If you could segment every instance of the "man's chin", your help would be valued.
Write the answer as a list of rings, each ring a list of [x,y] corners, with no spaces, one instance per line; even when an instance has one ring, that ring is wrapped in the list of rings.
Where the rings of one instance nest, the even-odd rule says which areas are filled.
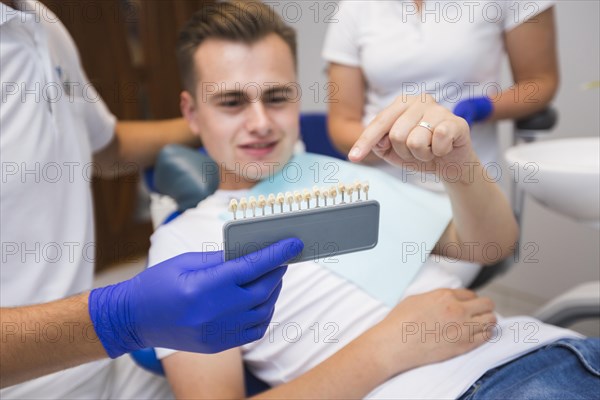
[[[284,167],[287,161],[282,161],[280,158],[274,157],[260,160],[256,160],[248,162],[242,165],[241,176],[245,179],[249,181],[259,182],[260,181],[274,175]]]
[[[264,160],[257,160],[241,162],[237,162],[234,164],[228,164],[226,168],[221,170],[221,181],[226,184],[236,182],[257,183],[274,175],[278,172],[285,166],[286,162],[278,161],[275,159],[268,159]]]

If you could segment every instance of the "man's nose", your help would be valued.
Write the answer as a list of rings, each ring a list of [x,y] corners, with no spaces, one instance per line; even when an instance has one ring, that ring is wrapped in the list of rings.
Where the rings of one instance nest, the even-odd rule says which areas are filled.
[[[250,133],[261,136],[266,136],[271,133],[271,126],[267,111],[264,105],[261,101],[255,101],[248,107],[247,112],[248,112],[247,119],[247,128]]]

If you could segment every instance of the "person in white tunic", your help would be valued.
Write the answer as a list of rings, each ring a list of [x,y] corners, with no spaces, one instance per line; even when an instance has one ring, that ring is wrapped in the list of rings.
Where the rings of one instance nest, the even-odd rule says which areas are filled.
[[[559,77],[555,42],[554,1],[468,1],[408,0],[354,1],[340,1],[334,24],[330,23],[321,54],[328,64],[328,78],[334,91],[328,104],[328,131],[334,145],[346,154],[367,125],[398,96],[431,95],[439,103],[467,121],[471,126],[471,139],[476,153],[483,164],[488,178],[498,182],[507,182],[509,175],[502,166],[497,135],[497,120],[516,119],[535,113],[548,105],[557,90]],[[438,192],[445,191],[440,176],[445,172],[421,174],[411,168],[395,168],[373,156],[365,160],[406,182]],[[442,259],[434,262],[456,274],[467,284],[472,281],[482,266],[476,263]],[[507,55],[515,83],[506,89],[501,86],[501,65]]]
[[[456,1],[450,2],[429,0],[383,1],[340,1],[335,23],[330,23],[321,54],[328,63],[328,76],[336,90],[332,97],[337,101],[329,103],[329,133],[335,145],[346,154],[375,116],[392,103],[397,96],[429,94],[440,104],[467,120],[471,126],[471,139],[476,153],[484,165],[499,161],[496,121],[504,119],[517,119],[543,109],[552,99],[558,87],[558,63],[555,44],[554,1]],[[507,55],[515,83],[506,89],[501,86],[501,65]]]
[[[257,302],[264,305],[263,313],[256,316],[256,323],[267,323],[277,296],[273,291],[279,284],[284,271],[276,260],[233,267],[206,255],[183,255],[158,266],[154,275],[145,271],[128,281],[92,290],[95,252],[91,181],[94,172],[106,177],[115,176],[114,164],[146,166],[153,161],[160,148],[168,143],[198,144],[183,119],[155,122],[117,122],[85,76],[74,42],[56,16],[40,3],[31,1],[1,1],[0,6],[0,156],[1,160],[0,225],[2,256],[0,271],[1,342],[0,349],[0,398],[5,399],[58,399],[169,398],[172,394],[165,379],[151,374],[136,366],[129,356],[108,360],[140,348],[169,343],[193,351],[219,351],[258,338],[260,333],[228,342],[204,340],[200,335],[202,323],[235,322],[255,312]],[[253,287],[241,289],[236,281],[245,275],[254,282]],[[229,289],[228,298],[208,306],[207,297],[211,299]],[[189,284],[182,284],[180,276],[188,276]],[[195,300],[181,300],[195,292]],[[269,277],[261,277],[261,268]]]

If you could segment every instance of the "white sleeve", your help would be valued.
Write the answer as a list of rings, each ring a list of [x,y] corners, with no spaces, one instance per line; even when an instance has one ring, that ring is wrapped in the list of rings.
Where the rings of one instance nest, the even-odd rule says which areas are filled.
[[[504,1],[502,2],[504,14],[503,23],[503,31],[509,31],[543,12],[551,7],[555,5],[555,0],[525,1]]]
[[[329,27],[326,35],[322,52],[322,57],[328,62],[332,62],[356,67],[360,66],[360,57],[358,41],[358,27],[356,19],[354,16],[355,12],[361,5],[359,2],[349,1],[339,1],[339,11],[335,16],[336,22],[332,22]]]
[[[88,79],[83,70],[81,72],[84,78],[87,83],[86,92],[86,98],[98,99],[95,102],[85,101],[84,114],[84,119],[89,137],[91,148],[94,153],[99,151],[110,143],[114,136],[117,119],[110,111],[102,99]]]
[[[80,83],[80,89],[75,94],[76,97],[80,97],[83,108],[83,118],[90,143],[92,152],[97,152],[110,143],[114,136],[117,119],[110,111],[97,91],[90,81],[83,68],[77,49],[74,46],[76,54],[76,66],[73,67],[76,73],[75,80]]]

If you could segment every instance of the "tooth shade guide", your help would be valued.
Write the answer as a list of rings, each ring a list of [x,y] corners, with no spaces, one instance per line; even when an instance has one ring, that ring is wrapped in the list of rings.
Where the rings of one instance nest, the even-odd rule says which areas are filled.
[[[310,201],[312,198],[312,194],[307,190],[305,190],[304,193],[304,200],[306,203],[306,208],[307,210],[310,209]],[[317,204],[319,202],[318,198],[317,200]]]
[[[352,196],[354,191],[354,189],[353,185],[349,185],[347,188],[347,192],[349,201],[351,204],[352,200]]]
[[[269,194],[268,199],[267,197],[267,202],[271,209],[271,214],[274,214],[274,206],[276,202],[276,198],[274,194]]]
[[[310,201],[312,197],[311,193],[307,190],[309,189],[304,189],[302,192],[302,201],[303,199],[306,203],[306,208],[307,210],[310,209]]]
[[[249,206],[252,212],[252,216],[255,217],[256,215],[256,210],[257,202],[255,197],[254,196],[250,196],[248,202],[249,200]]]
[[[345,199],[346,187],[343,183],[340,183],[338,186],[339,191],[341,195],[341,203],[339,204],[343,204],[345,203]]]
[[[236,199],[231,199],[229,206],[229,211],[233,213],[233,217],[235,221],[237,218],[236,214],[237,214],[238,203]]]
[[[260,195],[258,198],[258,206],[261,208],[262,212],[262,216],[266,215],[265,214],[265,207],[267,203],[264,195]]]
[[[323,187],[321,190],[321,194],[324,201],[324,206],[327,206],[327,201],[329,193],[328,192],[327,188]]]
[[[256,238],[257,232],[261,232],[261,240],[266,245],[280,240],[285,237],[297,237],[305,243],[305,249],[299,257],[289,260],[289,264],[304,261],[313,261],[331,256],[331,249],[325,246],[333,240],[336,244],[335,256],[373,248],[377,243],[377,236],[379,229],[379,205],[376,201],[345,203],[335,207],[325,207],[273,215],[263,217],[227,222],[223,229],[224,254],[227,260],[238,258],[256,250]]]
[[[334,186],[329,189],[329,194],[333,205],[336,205],[337,190],[338,189]]]
[[[292,193],[290,192],[286,192],[285,196],[286,202],[287,203],[289,207],[289,208],[290,213],[293,209],[292,206],[294,201],[294,197]]]
[[[229,211],[233,213],[233,219],[237,221],[237,211],[241,209],[244,220],[248,215],[247,210],[251,209],[252,217],[262,216],[266,216],[265,207],[271,207],[271,215],[275,215],[275,205],[279,203],[280,213],[309,210],[311,209],[311,204],[315,208],[327,207],[331,199],[331,206],[348,204],[368,200],[369,185],[368,182],[357,182],[350,184],[341,183],[330,187],[320,187],[315,186],[311,189],[305,189],[274,194],[245,197],[238,199],[240,200],[232,199],[229,205]],[[287,210],[283,210],[286,203],[288,205]],[[340,195],[340,201],[337,200],[338,192]],[[353,197],[356,191],[356,201]],[[259,214],[257,208],[260,208],[261,212]],[[361,192],[364,192],[364,200]],[[314,198],[314,204],[310,203]],[[303,209],[303,202],[306,204]],[[297,204],[296,208],[293,203]]]
[[[248,206],[246,198],[241,198],[239,202],[239,208],[242,210],[243,214],[243,218],[246,218],[247,205]]]
[[[302,208],[303,195],[298,191],[295,191],[294,193],[294,197],[298,207],[298,210],[301,210]]]
[[[321,205],[319,205],[319,200],[321,196],[321,191],[318,186],[314,186],[313,189],[313,196],[315,199],[315,208],[317,208]]]
[[[360,201],[361,199],[362,183],[360,181],[356,181],[354,185],[356,189],[357,195],[357,201]]]

